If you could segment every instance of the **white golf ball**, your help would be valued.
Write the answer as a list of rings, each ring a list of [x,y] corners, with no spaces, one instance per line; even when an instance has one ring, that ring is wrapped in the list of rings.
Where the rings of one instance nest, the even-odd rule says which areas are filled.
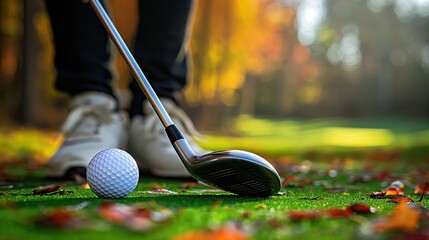
[[[88,165],[86,175],[88,183],[92,191],[98,196],[102,198],[122,198],[130,194],[136,188],[139,178],[139,173],[137,163],[131,155],[125,151],[115,148],[110,148],[99,152],[92,158]]]

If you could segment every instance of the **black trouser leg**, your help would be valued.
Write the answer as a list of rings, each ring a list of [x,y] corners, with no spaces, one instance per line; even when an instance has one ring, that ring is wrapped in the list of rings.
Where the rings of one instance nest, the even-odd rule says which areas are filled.
[[[187,69],[186,54],[182,54],[185,35],[187,30],[189,17],[192,5],[192,0],[140,0],[138,8],[139,12],[139,18],[136,37],[134,54],[136,59],[158,96],[172,99],[175,92],[180,91],[185,87],[186,83]],[[143,93],[134,79],[130,84],[134,97],[131,106],[130,112],[131,116],[138,114],[142,114],[142,103],[144,99]]]
[[[89,3],[84,3],[80,0],[46,0],[46,6],[51,22],[55,52],[55,65],[57,72],[56,88],[61,91],[68,93],[72,96],[87,91],[93,91],[104,92],[113,96],[112,85],[112,81],[113,75],[111,62],[111,51],[107,33],[94,11]]]

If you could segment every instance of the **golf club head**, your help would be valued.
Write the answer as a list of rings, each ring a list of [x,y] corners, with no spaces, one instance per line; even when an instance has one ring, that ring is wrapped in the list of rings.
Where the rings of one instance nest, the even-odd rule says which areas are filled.
[[[242,196],[263,197],[268,197],[277,193],[281,187],[281,180],[276,170],[268,161],[257,155],[249,152],[238,150],[229,150],[213,152],[198,156],[194,153],[185,139],[180,139],[173,144],[181,159],[189,173],[195,178],[211,186],[237,194]]]
[[[238,150],[226,150],[224,151],[218,151],[199,156],[188,170],[195,178],[207,184],[242,196],[263,197],[268,197],[279,192],[281,185],[280,177],[274,167],[267,161],[258,155],[244,151]]]

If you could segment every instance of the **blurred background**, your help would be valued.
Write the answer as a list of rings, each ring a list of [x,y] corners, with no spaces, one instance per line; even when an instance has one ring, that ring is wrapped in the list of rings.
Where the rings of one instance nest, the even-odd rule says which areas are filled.
[[[338,125],[327,125],[332,136],[344,136],[337,141],[342,142],[348,136],[364,136],[390,143],[385,132],[347,132],[342,135],[332,127],[343,124],[337,119],[373,119],[359,126],[366,129],[395,131],[399,129],[413,133],[408,139],[417,138],[429,146],[429,82],[429,0],[198,0],[196,5],[190,42],[193,61],[193,68],[191,80],[184,94],[186,108],[201,131],[234,135],[241,125],[254,130],[259,129],[258,135],[276,132],[279,126],[289,126],[283,130],[289,132],[312,129],[310,125],[300,125],[301,129],[293,124],[317,119],[321,122],[334,119]],[[0,123],[3,130],[8,126],[29,126],[42,129],[57,129],[67,114],[67,97],[55,91],[53,84],[55,76],[52,60],[53,53],[49,20],[44,10],[43,1],[0,0]],[[114,22],[128,43],[132,39],[137,16],[135,11],[136,0],[111,0]],[[117,61],[118,76],[117,87],[125,90],[130,80],[129,71],[120,57]],[[282,135],[276,141],[282,141],[287,138]]]

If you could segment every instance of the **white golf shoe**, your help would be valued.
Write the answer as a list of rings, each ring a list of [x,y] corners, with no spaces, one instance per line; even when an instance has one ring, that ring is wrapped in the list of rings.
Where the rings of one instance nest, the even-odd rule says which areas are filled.
[[[145,116],[136,116],[132,119],[131,123],[128,150],[131,155],[136,159],[140,169],[146,169],[156,176],[165,177],[191,177],[172,146],[165,132],[164,127],[149,103],[145,103],[143,107]],[[193,124],[185,112],[180,108],[170,99],[160,99],[175,124],[181,131],[184,136],[188,141],[191,147],[197,155],[203,154],[207,152],[195,143],[192,138],[199,135]]]
[[[128,134],[128,121],[125,114],[115,111],[115,100],[107,94],[95,92],[88,92],[75,96],[71,102],[71,111],[60,130],[64,135],[64,141],[54,155],[47,163],[45,173],[48,178],[59,177],[72,178],[75,173],[85,177],[86,168],[92,157],[102,150],[109,148],[121,148],[125,146]]]

